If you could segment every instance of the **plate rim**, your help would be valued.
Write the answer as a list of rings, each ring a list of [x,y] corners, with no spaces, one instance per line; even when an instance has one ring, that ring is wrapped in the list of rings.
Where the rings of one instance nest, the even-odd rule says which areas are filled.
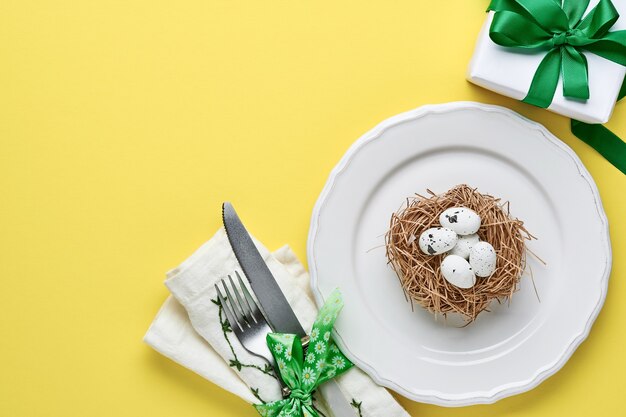
[[[369,142],[379,137],[388,129],[403,122],[432,114],[444,113],[464,109],[471,109],[500,114],[531,130],[541,133],[548,142],[555,146],[573,161],[581,177],[588,185],[592,193],[600,222],[604,226],[602,236],[606,257],[606,261],[600,283],[602,284],[600,296],[584,327],[570,339],[570,343],[555,360],[543,367],[536,370],[532,378],[500,385],[487,392],[469,392],[462,395],[446,395],[445,393],[420,390],[413,391],[383,377],[365,360],[356,356],[346,345],[340,334],[333,330],[333,336],[342,350],[357,366],[363,370],[378,384],[389,388],[410,399],[415,401],[450,407],[457,407],[478,404],[490,404],[504,398],[531,390],[561,369],[588,335],[605,302],[612,263],[612,253],[608,220],[604,210],[597,186],[590,174],[580,159],[569,146],[559,139],[540,123],[531,120],[505,107],[469,101],[458,101],[446,103],[425,105],[391,117],[381,122],[364,134],[352,144],[332,170],[313,208],[307,242],[307,258],[310,274],[310,284],[317,306],[324,304],[324,298],[318,287],[318,278],[313,245],[318,229],[320,212],[328,196],[334,187],[337,176],[344,171],[357,152]]]

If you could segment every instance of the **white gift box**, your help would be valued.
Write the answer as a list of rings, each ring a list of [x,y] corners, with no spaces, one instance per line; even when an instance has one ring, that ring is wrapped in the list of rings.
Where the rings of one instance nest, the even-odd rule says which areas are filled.
[[[535,73],[546,52],[540,51],[529,53],[510,48],[499,46],[490,39],[489,32],[494,13],[490,11],[482,28],[467,73],[467,79],[474,84],[521,101],[526,96]],[[609,120],[616,102],[623,81],[626,74],[626,67],[596,55],[590,52],[584,51],[588,64],[588,75],[590,98],[585,101],[566,99],[563,94],[561,77],[553,99],[548,109],[556,113],[589,123],[604,123]],[[626,0],[611,0],[621,16],[610,31],[626,29]],[[592,0],[586,13],[598,4],[598,0]]]

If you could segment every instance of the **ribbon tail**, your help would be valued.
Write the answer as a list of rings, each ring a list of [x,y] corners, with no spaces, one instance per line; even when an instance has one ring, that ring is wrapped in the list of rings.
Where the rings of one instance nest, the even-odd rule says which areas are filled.
[[[564,97],[582,100],[587,100],[589,97],[587,62],[586,57],[574,47],[568,45],[561,49],[562,63],[563,87],[563,93]]]
[[[302,410],[303,417],[319,417],[318,411],[316,407],[311,404],[312,405],[305,405]]]
[[[615,167],[626,175],[626,143],[608,129],[602,125],[596,124],[588,124],[577,120],[571,119],[571,130],[573,134],[593,148]]]
[[[527,95],[522,101],[542,108],[546,108],[550,106],[557,88],[559,76],[560,76],[562,59],[560,49],[556,47],[546,54],[535,73]]]
[[[284,409],[290,410],[289,406],[291,405],[289,399],[284,399],[268,404],[252,404],[261,417],[279,417],[284,413]]]
[[[597,124],[590,124],[571,119],[571,131],[574,135],[597,151],[601,155],[614,166],[623,173],[626,174],[626,143],[604,126]],[[626,96],[626,77],[619,92],[618,101]]]

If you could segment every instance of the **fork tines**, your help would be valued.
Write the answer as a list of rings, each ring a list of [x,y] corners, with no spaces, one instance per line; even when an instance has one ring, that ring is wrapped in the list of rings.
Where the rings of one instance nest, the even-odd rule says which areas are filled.
[[[223,294],[218,284],[215,284],[218,299],[222,306],[228,321],[233,328],[236,324],[241,331],[262,320],[260,309],[251,295],[243,281],[239,273],[235,271],[238,283],[238,288],[230,274],[227,280],[223,278],[220,282],[226,295]]]

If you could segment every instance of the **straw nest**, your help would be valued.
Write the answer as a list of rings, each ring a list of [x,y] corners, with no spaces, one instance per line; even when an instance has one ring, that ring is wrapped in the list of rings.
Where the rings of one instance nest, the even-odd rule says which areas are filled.
[[[440,196],[427,189],[428,196],[417,195],[407,200],[405,206],[391,216],[390,227],[385,237],[387,257],[391,266],[397,274],[407,297],[435,314],[460,313],[469,325],[481,312],[487,310],[493,300],[500,302],[509,301],[513,293],[517,290],[520,279],[526,267],[526,252],[525,241],[535,239],[525,228],[522,221],[509,215],[509,203],[492,196],[480,193],[475,189],[463,184],[455,187]],[[428,228],[439,226],[439,215],[446,209],[460,206],[467,207],[478,213],[482,221],[478,234],[481,240],[488,242],[494,247],[497,255],[496,270],[489,278],[477,278],[476,284],[472,288],[462,289],[451,284],[444,279],[440,271],[441,262],[445,254],[433,256],[424,254],[419,248],[418,241],[420,234]]]

